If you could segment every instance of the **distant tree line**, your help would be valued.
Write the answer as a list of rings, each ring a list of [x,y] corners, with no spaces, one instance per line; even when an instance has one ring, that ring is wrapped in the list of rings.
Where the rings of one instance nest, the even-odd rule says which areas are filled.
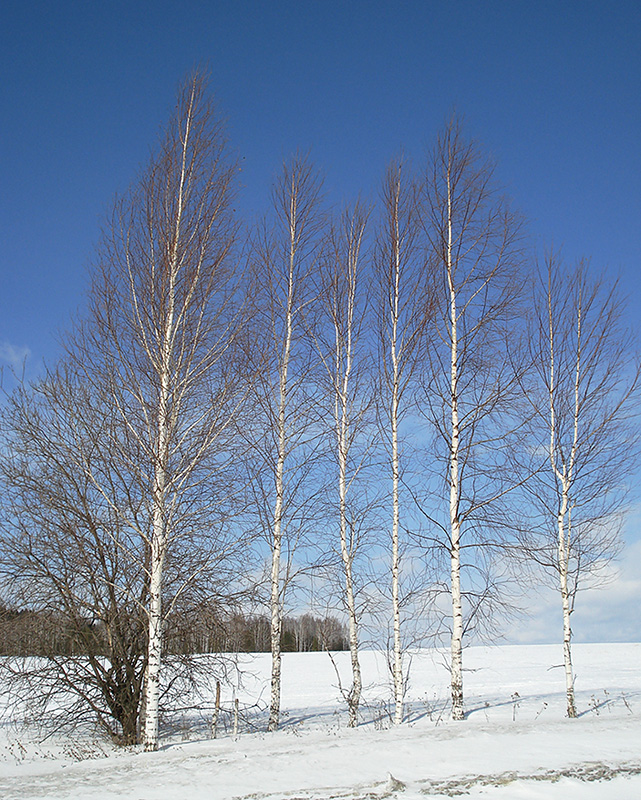
[[[85,619],[79,628],[70,625],[67,615],[53,612],[13,609],[0,605],[0,656],[85,656],[88,649],[101,656],[109,656],[108,630],[100,621]],[[270,621],[267,616],[258,614],[245,616],[238,613],[224,619],[212,609],[201,608],[184,615],[173,615],[164,633],[164,649],[167,654],[195,655],[201,653],[254,653],[271,651]],[[349,648],[346,627],[333,616],[322,618],[309,614],[304,614],[297,617],[286,616],[283,620],[281,639],[281,651],[288,652],[342,651]],[[145,638],[141,631],[140,643],[143,647]]]

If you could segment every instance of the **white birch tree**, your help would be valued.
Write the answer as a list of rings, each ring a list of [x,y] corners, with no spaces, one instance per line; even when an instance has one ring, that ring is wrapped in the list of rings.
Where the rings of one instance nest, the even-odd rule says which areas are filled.
[[[394,700],[394,723],[402,723],[405,685],[401,628],[401,555],[403,543],[401,539],[401,483],[402,471],[400,445],[401,439],[400,427],[408,409],[407,400],[427,317],[430,312],[430,287],[418,240],[420,229],[416,204],[416,186],[401,160],[391,162],[384,178],[381,196],[382,216],[377,242],[375,265],[379,303],[379,326],[380,330],[379,361],[381,368],[381,415],[380,426],[388,457],[392,483],[391,502],[391,583],[393,650],[391,660]]]
[[[534,412],[530,428],[531,480],[527,483],[535,513],[525,551],[554,578],[560,593],[563,633],[563,652],[567,717],[577,717],[571,649],[572,634],[571,617],[579,588],[597,580],[620,548],[619,534],[637,442],[636,396],[640,368],[632,337],[621,321],[622,304],[616,283],[590,277],[588,265],[581,261],[574,270],[566,270],[557,256],[549,256],[537,287],[531,347],[535,381],[528,393]]]
[[[371,404],[372,387],[366,386],[367,372],[361,335],[366,319],[363,298],[364,264],[361,252],[368,214],[361,204],[356,204],[353,210],[342,215],[339,225],[333,228],[327,242],[320,274],[321,285],[319,293],[323,302],[323,309],[315,337],[318,354],[327,377],[329,389],[327,397],[331,404],[330,418],[333,429],[333,451],[337,471],[335,484],[338,500],[339,551],[342,568],[344,605],[347,612],[352,679],[351,686],[347,693],[349,727],[358,725],[358,713],[362,689],[362,679],[359,654],[359,607],[355,563],[362,537],[362,507],[357,511],[351,497],[358,492],[357,482],[367,456],[361,442],[365,415]]]
[[[149,528],[137,526],[148,549],[147,580],[148,655],[145,680],[144,741],[146,750],[157,749],[163,628],[170,607],[163,609],[164,567],[184,536],[193,543],[204,520],[218,530],[222,513],[220,504],[222,493],[216,475],[236,405],[232,343],[240,321],[234,311],[235,273],[230,256],[235,237],[231,206],[236,168],[229,156],[221,124],[208,97],[204,80],[197,74],[181,87],[176,108],[155,155],[136,186],[117,202],[100,246],[90,292],[88,317],[69,340],[68,354],[90,385],[106,384],[108,400],[116,409],[130,440],[136,443],[138,461],[129,465],[139,485],[147,487],[142,499],[149,516]],[[103,486],[100,476],[91,476],[99,488]],[[221,554],[211,552],[210,561]]]
[[[503,200],[495,194],[492,165],[484,159],[475,143],[465,141],[456,118],[452,120],[440,135],[425,172],[422,202],[423,223],[434,271],[434,310],[429,338],[424,347],[424,391],[421,408],[435,435],[435,455],[442,468],[446,497],[432,497],[432,503],[445,502],[446,514],[436,506],[424,511],[435,531],[435,544],[447,557],[449,574],[444,580],[451,598],[450,626],[452,718],[464,719],[463,680],[463,641],[465,633],[480,621],[493,593],[486,552],[491,543],[490,513],[507,491],[506,450],[513,419],[508,411],[517,383],[507,352],[508,334],[517,317],[515,303],[521,282],[518,271],[520,225]],[[470,582],[466,588],[462,582],[465,574]]]
[[[306,527],[311,497],[309,474],[314,445],[310,428],[314,404],[310,396],[311,384],[309,353],[304,317],[313,298],[312,273],[317,264],[317,254],[323,217],[321,207],[321,180],[306,157],[296,154],[283,168],[272,189],[273,219],[257,238],[252,249],[255,300],[254,309],[254,357],[258,376],[252,399],[254,424],[246,436],[254,453],[252,476],[256,508],[270,551],[269,582],[269,602],[271,625],[271,685],[268,730],[278,729],[280,716],[282,619],[286,592],[293,574],[295,552]]]

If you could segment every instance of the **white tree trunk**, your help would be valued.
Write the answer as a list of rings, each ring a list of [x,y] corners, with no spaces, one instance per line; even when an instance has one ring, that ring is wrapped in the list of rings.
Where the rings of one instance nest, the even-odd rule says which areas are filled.
[[[271,612],[271,676],[270,709],[268,724],[268,731],[276,731],[279,725],[281,672],[281,632],[282,622],[280,592],[280,578],[281,532],[275,529],[272,551],[271,590],[270,598]]]
[[[177,194],[176,215],[169,259],[167,297],[159,358],[150,350],[148,354],[151,365],[159,362],[158,375],[160,383],[157,411],[158,415],[154,472],[150,577],[148,656],[145,710],[145,750],[154,752],[158,747],[160,680],[162,652],[162,577],[169,536],[168,527],[166,495],[168,477],[169,455],[172,421],[178,410],[171,405],[172,353],[175,333],[176,293],[176,280],[180,269],[178,251],[181,233],[188,150],[191,130],[194,96],[192,91],[190,106],[186,119],[182,145],[181,171]]]
[[[152,559],[156,566],[152,570],[152,575],[150,584],[148,662],[145,689],[145,712],[144,745],[146,751],[154,751],[158,748],[160,676],[162,641],[162,607],[161,602],[162,576],[161,555],[156,547],[152,545]]]
[[[145,689],[145,718],[144,745],[146,751],[155,751],[158,746],[160,678],[162,651],[162,575],[167,546],[167,527],[165,493],[166,489],[169,436],[169,388],[170,380],[169,367],[171,335],[173,324],[173,305],[170,310],[163,351],[163,370],[158,408],[158,426],[155,474],[153,493],[153,512],[150,563],[148,624],[148,659]]]
[[[563,614],[563,643],[564,665],[566,684],[567,714],[568,718],[576,718],[577,714],[575,702],[574,683],[574,677],[571,652],[571,640],[572,634],[570,622],[571,610],[571,600],[568,585],[569,539],[569,531],[565,531],[565,519],[567,515],[567,498],[564,491],[563,504],[558,520],[559,532],[559,572]]]
[[[153,516],[150,561],[149,603],[148,612],[148,658],[145,688],[145,716],[144,745],[146,751],[155,751],[158,745],[160,678],[162,651],[162,575],[167,543],[167,531],[165,515],[165,498],[168,437],[168,415],[169,371],[165,369],[162,378],[159,407],[158,438],[158,448],[153,491]],[[168,356],[168,337],[165,350]]]
[[[459,515],[460,484],[459,467],[460,433],[458,405],[458,345],[456,293],[452,255],[452,215],[450,182],[448,173],[448,230],[447,253],[447,277],[450,301],[451,371],[450,375],[451,429],[449,467],[450,496],[449,501],[450,531],[451,591],[452,613],[451,660],[451,683],[452,717],[455,721],[464,719],[462,658],[463,642],[463,614],[462,609],[460,549],[461,526]]]
[[[459,483],[458,466],[458,418],[457,405],[453,402],[452,411],[452,432],[450,464],[450,492],[451,574],[452,625],[451,650],[451,678],[452,718],[461,721],[464,717],[462,661],[463,619],[460,571],[460,522],[458,516]]]
[[[291,318],[288,313],[288,320],[285,352],[286,356],[281,368],[280,384],[279,435],[279,447],[276,477],[276,501],[274,514],[272,548],[271,585],[270,603],[271,607],[271,654],[272,658],[270,708],[268,731],[275,731],[279,724],[281,675],[281,642],[282,612],[280,578],[280,572],[282,541],[282,519],[284,495],[284,471],[286,440],[286,403],[287,369],[291,336]]]
[[[570,496],[577,448],[579,425],[579,397],[581,373],[581,356],[582,316],[581,297],[579,296],[577,311],[577,346],[574,382],[573,437],[568,460],[560,458],[561,464],[557,463],[558,452],[557,422],[555,404],[556,396],[555,353],[555,334],[551,287],[549,282],[548,294],[549,353],[550,359],[549,368],[550,442],[549,456],[552,469],[561,491],[561,501],[557,519],[558,533],[557,549],[558,559],[559,586],[561,595],[563,619],[563,649],[566,686],[567,714],[569,718],[576,718],[577,714],[575,705],[574,678],[571,651],[571,629],[570,618],[572,611],[572,602],[569,586],[570,542]]]
[[[399,545],[400,512],[399,489],[400,476],[398,442],[398,371],[394,341],[392,353],[394,376],[391,416],[392,448],[393,509],[392,530],[392,597],[393,619],[393,678],[395,709],[394,720],[396,725],[402,724],[403,718],[404,682],[403,673],[399,589],[400,558]]]
[[[452,718],[456,720],[464,720],[462,658],[463,622],[460,577],[460,552],[458,523],[454,521],[452,528],[451,577],[452,611],[451,665]]]
[[[348,539],[348,527],[346,501],[347,489],[346,471],[347,461],[347,442],[348,430],[346,417],[347,411],[344,406],[341,421],[339,441],[339,477],[341,553],[344,569],[346,600],[348,614],[349,636],[352,673],[352,686],[348,695],[349,727],[355,727],[358,723],[358,711],[362,687],[362,682],[358,648],[358,618],[356,608],[353,581],[353,559]]]
[[[345,582],[345,598],[348,615],[350,649],[352,672],[352,685],[348,695],[349,727],[355,727],[358,723],[358,712],[362,688],[362,681],[359,657],[358,624],[353,575],[354,548],[353,533],[350,529],[347,506],[348,480],[348,459],[350,447],[350,381],[352,374],[354,351],[354,323],[356,296],[358,255],[363,227],[356,231],[352,222],[348,243],[347,279],[344,288],[339,280],[334,291],[347,293],[345,298],[335,297],[333,301],[337,310],[334,320],[335,333],[334,372],[333,378],[335,398],[334,411],[337,441],[337,453],[339,470],[340,542]],[[337,311],[342,307],[342,314]]]
[[[287,284],[287,295],[285,309],[285,335],[279,363],[279,404],[278,427],[278,451],[276,469],[276,499],[273,524],[270,604],[271,608],[271,652],[272,656],[270,710],[267,730],[274,731],[279,727],[281,680],[281,649],[282,605],[280,575],[282,543],[282,522],[285,490],[284,481],[284,474],[287,446],[287,406],[288,376],[292,342],[294,304],[296,243],[297,235],[296,195],[292,189],[290,220],[289,258]]]
[[[401,632],[399,588],[400,566],[399,534],[400,530],[400,503],[399,494],[400,472],[398,437],[399,413],[400,371],[397,351],[400,296],[400,279],[401,275],[399,213],[400,183],[395,184],[393,216],[394,224],[392,320],[390,340],[390,354],[392,370],[392,392],[390,412],[392,455],[392,599],[393,625],[393,660],[392,669],[394,693],[394,724],[399,725],[403,720],[404,679],[403,672]]]

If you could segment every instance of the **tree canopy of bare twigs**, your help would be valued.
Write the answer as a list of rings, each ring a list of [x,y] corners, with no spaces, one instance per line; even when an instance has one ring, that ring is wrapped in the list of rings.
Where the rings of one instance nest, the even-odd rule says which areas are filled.
[[[40,698],[43,706],[35,711],[54,725],[59,723],[46,706],[67,694],[73,699],[71,710],[62,702],[66,714],[86,715],[88,707],[113,738],[128,744],[137,741],[138,717],[146,662],[146,619],[144,610],[148,597],[148,584],[145,578],[146,547],[118,512],[118,506],[141,510],[142,502],[136,486],[127,487],[131,474],[126,463],[120,465],[119,473],[110,475],[110,496],[106,500],[91,478],[96,473],[108,474],[103,458],[113,440],[113,428],[119,426],[101,397],[96,397],[63,365],[30,387],[21,386],[7,399],[2,428],[6,458],[2,460],[3,494],[2,557],[1,564],[5,593],[16,606],[51,616],[51,637],[41,640],[41,659],[5,660],[5,676],[16,705],[22,700]],[[55,631],[68,635],[70,652],[59,652]]]
[[[41,451],[56,445],[52,431],[59,431],[64,453],[57,461],[55,477],[46,503],[70,504],[83,511],[79,521],[59,523],[80,526],[69,542],[53,538],[49,525],[45,572],[49,587],[72,615],[84,613],[73,606],[79,598],[64,587],[77,561],[79,571],[85,559],[97,559],[96,567],[82,573],[104,594],[128,615],[127,622],[145,642],[146,653],[132,664],[132,692],[144,681],[144,739],[147,750],[157,748],[161,683],[162,631],[171,614],[189,595],[228,596],[238,584],[231,576],[237,573],[235,537],[227,523],[239,496],[231,472],[231,423],[243,396],[242,370],[234,341],[241,324],[233,248],[236,235],[231,206],[236,168],[230,157],[222,126],[208,97],[203,77],[196,74],[181,87],[176,108],[153,157],[135,185],[117,201],[105,227],[93,267],[87,314],[66,338],[66,366],[46,378],[31,401],[26,394],[18,397],[12,435],[21,436],[35,413],[32,449],[9,477],[19,489],[21,471],[31,480]],[[91,610],[104,626],[113,607]],[[140,703],[133,702],[132,716],[140,715]],[[45,402],[46,421],[36,416]],[[29,536],[37,536],[32,518]],[[86,537],[95,537],[93,553]],[[132,739],[130,722],[124,738]]]
[[[384,178],[381,193],[381,212],[374,260],[375,290],[378,301],[378,346],[379,388],[377,394],[379,409],[379,429],[390,471],[391,484],[390,507],[390,576],[393,652],[391,663],[395,707],[394,724],[401,724],[403,717],[403,700],[406,683],[403,667],[403,644],[401,629],[403,600],[408,601],[412,593],[402,591],[401,559],[406,544],[401,533],[409,526],[401,524],[401,507],[408,508],[401,501],[403,465],[401,461],[402,423],[413,406],[414,380],[417,362],[431,310],[432,287],[428,267],[421,244],[416,182],[401,159],[390,162]]]
[[[525,456],[529,478],[523,485],[529,497],[529,527],[523,542],[527,555],[552,577],[560,592],[563,620],[563,643],[568,717],[576,717],[571,649],[571,617],[579,588],[597,580],[619,549],[622,518],[639,444],[635,418],[638,413],[639,360],[631,335],[622,322],[622,304],[618,285],[590,275],[589,265],[582,261],[573,269],[565,269],[558,256],[550,255],[535,287],[533,324],[530,341],[533,383],[527,385],[531,412]]]
[[[328,512],[336,511],[338,535],[335,547],[340,557],[342,584],[340,595],[348,620],[352,675],[351,688],[345,692],[351,728],[357,725],[362,683],[359,654],[359,621],[363,608],[363,574],[358,574],[358,559],[367,549],[368,497],[363,488],[364,476],[371,453],[368,418],[373,410],[373,386],[365,336],[367,321],[365,263],[363,245],[369,213],[360,201],[350,210],[345,210],[329,231],[318,276],[320,307],[314,338],[322,376],[324,405],[323,426],[327,433],[332,473],[328,480],[328,494],[335,499],[328,502]]]
[[[487,621],[491,604],[502,604],[497,584],[501,577],[495,568],[499,560],[490,554],[500,528],[501,501],[510,487],[509,452],[510,434],[516,424],[514,403],[519,384],[512,368],[515,359],[507,358],[507,346],[517,324],[519,291],[524,281],[519,273],[521,258],[521,223],[493,186],[493,168],[474,142],[466,141],[457,120],[453,118],[440,135],[425,169],[421,201],[421,213],[434,276],[433,313],[423,351],[423,384],[421,410],[433,433],[434,457],[440,469],[440,487],[426,475],[432,498],[422,503],[432,534],[430,551],[435,559],[445,557],[443,583],[450,597],[451,671],[453,718],[464,718],[462,652],[464,634]]]
[[[306,156],[298,154],[285,163],[272,188],[272,214],[255,234],[251,249],[252,299],[250,360],[255,366],[255,378],[250,392],[249,419],[243,421],[238,434],[248,443],[253,512],[259,531],[269,550],[269,598],[272,660],[269,729],[276,730],[279,724],[280,704],[282,620],[286,594],[300,565],[295,562],[297,552],[306,541],[313,515],[314,481],[318,477],[314,467],[319,440],[311,361],[311,346],[304,322],[316,299],[312,277],[317,265],[324,218],[322,208],[322,180]]]

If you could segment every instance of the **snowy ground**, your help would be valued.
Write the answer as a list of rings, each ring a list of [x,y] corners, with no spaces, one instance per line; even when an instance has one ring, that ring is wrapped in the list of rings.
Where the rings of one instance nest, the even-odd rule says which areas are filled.
[[[269,659],[266,655],[244,657],[244,683],[237,693],[242,716],[237,737],[232,736],[229,717],[221,721],[228,727],[216,740],[208,738],[205,713],[191,712],[174,721],[174,730],[157,753],[116,750],[105,741],[84,738],[37,741],[34,731],[7,726],[0,742],[0,799],[5,800],[63,800],[131,798],[135,800],[286,800],[411,800],[455,796],[501,800],[639,800],[641,796],[641,644],[575,645],[579,720],[564,718],[564,690],[559,648],[550,646],[508,646],[466,649],[466,721],[454,723],[448,719],[446,674],[440,653],[425,650],[413,656],[408,694],[408,722],[396,730],[390,726],[386,703],[391,692],[384,657],[372,652],[362,653],[365,689],[364,725],[349,731],[334,668],[326,653],[285,654],[283,676],[283,730],[273,734],[263,733]],[[348,684],[348,654],[336,655],[344,683]],[[233,707],[232,695],[223,698],[227,707]]]

